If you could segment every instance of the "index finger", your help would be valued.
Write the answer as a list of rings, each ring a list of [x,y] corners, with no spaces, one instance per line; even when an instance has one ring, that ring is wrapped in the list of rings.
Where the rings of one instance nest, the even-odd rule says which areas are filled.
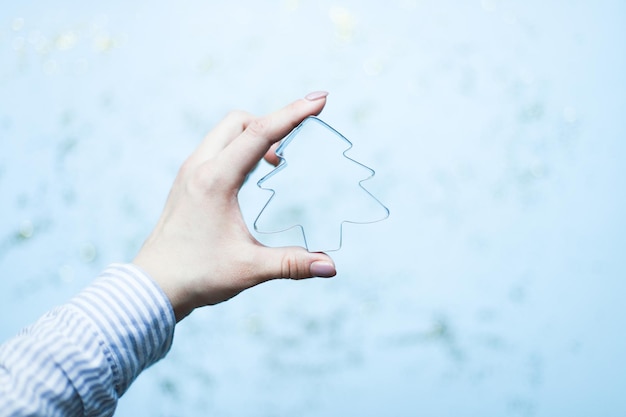
[[[326,102],[327,92],[316,92],[308,95],[303,99],[298,100],[279,110],[266,116],[251,121],[242,133],[225,148],[220,155],[220,159],[224,166],[224,172],[228,172],[225,179],[232,182],[228,185],[240,186],[248,173],[252,170],[273,144],[283,138],[308,116],[320,114]]]

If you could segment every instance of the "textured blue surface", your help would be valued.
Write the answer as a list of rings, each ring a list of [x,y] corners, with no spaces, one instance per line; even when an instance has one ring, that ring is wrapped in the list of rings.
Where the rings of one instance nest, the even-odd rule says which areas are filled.
[[[332,1],[208,2],[189,0],[176,3],[110,1],[100,7],[72,1],[6,3],[0,10],[0,333],[2,340],[83,286],[109,262],[130,260],[155,222],[179,164],[217,121],[232,107],[263,114],[315,89],[332,92],[322,118],[355,143],[351,156],[378,171],[367,187],[393,211],[389,219],[376,225],[345,227],[343,249],[334,255],[340,274],[334,281],[274,282],[252,289],[229,302],[200,311],[180,325],[170,357],[144,374],[121,401],[118,416],[294,416],[551,416],[626,415],[626,334],[625,195],[626,117],[626,7],[619,1],[453,1],[403,0],[383,2]],[[246,220],[253,221],[267,197],[254,183],[271,168],[262,164],[241,193]]]

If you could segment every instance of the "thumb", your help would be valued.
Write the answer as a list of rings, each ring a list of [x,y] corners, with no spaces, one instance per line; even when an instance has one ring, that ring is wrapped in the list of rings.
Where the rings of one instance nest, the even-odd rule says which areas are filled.
[[[318,252],[312,253],[301,247],[287,247],[273,248],[263,247],[261,255],[261,275],[268,280],[275,278],[282,278],[301,279],[315,277],[321,277],[326,278],[336,276],[336,270],[334,262],[329,256],[324,253]]]

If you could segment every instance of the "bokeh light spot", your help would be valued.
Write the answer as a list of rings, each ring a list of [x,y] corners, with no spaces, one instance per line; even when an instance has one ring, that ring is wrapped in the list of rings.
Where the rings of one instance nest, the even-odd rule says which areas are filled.
[[[71,49],[75,46],[78,41],[78,35],[72,31],[67,32],[63,33],[56,38],[55,44],[58,49],[63,51]]]
[[[21,30],[24,27],[25,19],[21,17],[18,17],[14,19],[11,25],[12,30],[17,31]]]
[[[337,37],[342,41],[347,42],[353,39],[356,26],[356,19],[353,13],[346,8],[337,6],[332,6],[329,13],[330,18],[335,26]]]
[[[20,225],[18,232],[18,235],[20,239],[28,239],[32,237],[34,233],[34,226],[31,220],[24,220]]]

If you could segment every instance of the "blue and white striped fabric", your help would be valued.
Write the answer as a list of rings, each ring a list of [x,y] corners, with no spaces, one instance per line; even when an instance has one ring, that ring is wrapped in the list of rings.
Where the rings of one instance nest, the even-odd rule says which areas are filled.
[[[0,346],[0,416],[109,416],[113,414],[118,399],[142,371],[165,356],[172,343],[175,320],[169,301],[158,285],[143,271],[131,264],[114,264],[107,269],[88,287],[67,303],[50,311],[31,326],[21,331],[17,336]]]

